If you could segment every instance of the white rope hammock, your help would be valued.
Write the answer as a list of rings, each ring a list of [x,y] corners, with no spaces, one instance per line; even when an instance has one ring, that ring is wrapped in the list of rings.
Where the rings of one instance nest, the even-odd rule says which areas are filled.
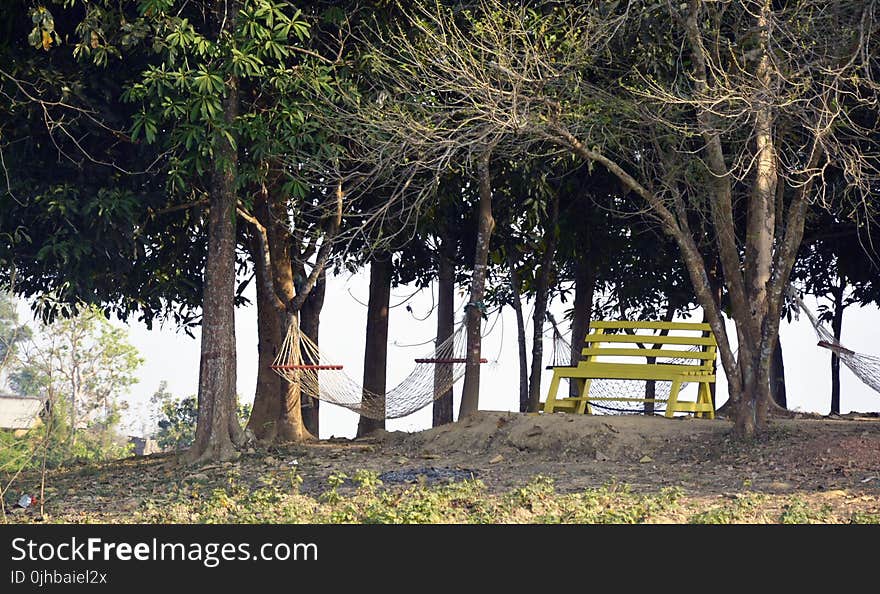
[[[809,310],[793,288],[789,288],[787,295],[809,319],[819,340],[816,345],[830,350],[864,383],[876,392],[880,393],[880,357],[855,352],[843,346],[825,326],[821,324],[813,313]]]
[[[427,355],[415,359],[416,366],[399,384],[382,394],[377,394],[363,388],[361,384],[346,374],[340,361],[321,349],[292,323],[282,346],[271,367],[278,374],[291,383],[299,383],[302,394],[347,408],[364,416],[375,419],[391,419],[403,417],[423,408],[448,392],[465,373],[466,339],[465,324],[461,323],[449,338],[437,345]],[[298,340],[293,336],[298,333]],[[488,362],[481,358],[481,363]]]

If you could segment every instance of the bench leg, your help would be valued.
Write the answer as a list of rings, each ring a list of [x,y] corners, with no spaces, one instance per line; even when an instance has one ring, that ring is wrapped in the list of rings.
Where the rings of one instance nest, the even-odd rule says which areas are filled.
[[[672,418],[677,409],[677,404],[678,396],[682,383],[681,379],[675,379],[672,383],[666,409],[665,416],[668,418]]]
[[[551,413],[553,412],[560,381],[560,376],[554,371],[553,375],[546,400],[543,409],[544,413]]]
[[[591,384],[591,380],[580,378],[573,379],[576,383],[578,391],[578,396],[584,398],[588,397]],[[581,400],[578,404],[576,413],[580,414],[592,414],[592,410],[587,400]]]
[[[696,417],[703,417],[704,413],[709,419],[714,419],[715,417],[714,407],[712,406],[711,393],[710,387],[708,382],[703,382],[699,384],[698,397],[697,402],[701,404],[708,405],[708,410],[704,411],[700,411],[696,413]]]

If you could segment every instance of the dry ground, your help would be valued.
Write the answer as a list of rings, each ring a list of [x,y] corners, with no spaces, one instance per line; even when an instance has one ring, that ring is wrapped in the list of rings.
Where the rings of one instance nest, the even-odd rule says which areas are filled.
[[[557,493],[572,493],[611,484],[627,485],[634,493],[656,493],[667,487],[679,488],[691,512],[717,509],[726,500],[758,496],[762,507],[779,510],[788,508],[795,499],[810,510],[824,510],[810,521],[844,521],[856,514],[880,519],[880,418],[872,414],[832,418],[802,415],[798,418],[773,420],[770,430],[750,444],[731,440],[729,420],[627,416],[534,415],[484,411],[462,422],[415,433],[381,432],[359,440],[334,439],[301,446],[249,450],[236,462],[192,468],[178,466],[175,456],[161,455],[129,459],[97,466],[83,466],[49,472],[46,482],[45,519],[58,522],[138,522],[136,511],[148,504],[160,504],[170,491],[195,480],[208,485],[222,485],[233,471],[238,481],[257,486],[268,477],[288,477],[293,471],[302,478],[301,493],[317,495],[327,490],[330,477],[352,476],[359,470],[375,471],[387,489],[473,478],[483,481],[489,494],[504,494],[529,483],[537,474],[552,478]],[[38,474],[22,477],[22,489],[32,491],[39,489]],[[12,516],[13,521],[40,521],[37,510]],[[342,490],[354,483],[342,480]]]

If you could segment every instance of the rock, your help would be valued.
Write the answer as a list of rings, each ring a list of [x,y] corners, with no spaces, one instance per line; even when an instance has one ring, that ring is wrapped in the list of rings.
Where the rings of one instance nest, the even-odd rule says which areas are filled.
[[[268,456],[264,458],[263,462],[268,465],[274,465],[278,463],[278,460],[272,456]]]
[[[595,460],[598,461],[605,461],[610,460],[608,456],[602,452],[597,450],[595,454]]]
[[[398,464],[405,464],[409,462],[409,459],[405,457],[401,457],[396,460]]]
[[[505,458],[500,454],[497,455],[491,459],[489,461],[490,464],[495,464],[500,462]]]
[[[640,463],[648,463],[653,461],[653,457],[652,459],[648,454],[642,456],[639,460]]]
[[[192,481],[202,482],[206,482],[209,478],[207,474],[203,473],[197,473],[189,476],[188,479]]]

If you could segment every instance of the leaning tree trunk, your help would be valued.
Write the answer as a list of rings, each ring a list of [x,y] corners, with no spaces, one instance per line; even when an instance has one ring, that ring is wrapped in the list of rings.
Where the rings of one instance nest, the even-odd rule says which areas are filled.
[[[388,320],[392,273],[392,264],[389,254],[372,259],[370,269],[370,280],[363,376],[363,400],[385,399],[386,387],[388,331]],[[386,427],[384,418],[373,418],[361,415],[356,436],[361,437],[377,429]],[[377,415],[384,410],[384,403],[373,402],[368,405]]]
[[[491,236],[495,223],[492,213],[492,194],[490,170],[491,151],[486,151],[478,161],[479,195],[478,229],[469,304],[465,305],[467,328],[467,361],[459,415],[460,419],[477,412],[479,405],[481,342],[481,322],[485,313],[484,298]]]
[[[596,276],[588,255],[578,255],[575,259],[575,293],[572,316],[571,329],[571,354],[570,365],[577,366],[582,358],[582,354],[592,315]],[[570,396],[575,397],[579,395],[577,386],[574,382],[570,382]]]
[[[236,198],[236,151],[230,142],[220,136],[215,152],[215,163],[211,178],[208,226],[208,250],[204,276],[202,329],[198,392],[198,417],[194,443],[185,456],[189,462],[227,460],[237,457],[236,446],[243,442],[243,432],[238,420],[236,386],[236,352],[234,314],[236,243],[235,220]],[[224,119],[230,126],[238,114],[237,80],[233,77],[227,84],[227,95],[223,103]],[[234,30],[238,2],[217,2],[217,12],[221,14],[227,30]]]
[[[521,298],[522,286],[521,278],[517,268],[518,258],[513,245],[509,244],[506,251],[511,293],[511,301],[515,314],[517,326],[518,353],[519,363],[519,412],[527,412],[529,404],[529,369],[527,355],[526,339],[524,315]]]
[[[833,288],[833,293],[834,307],[832,321],[832,330],[835,341],[839,342],[842,335],[842,325],[844,308],[843,299],[845,287],[844,278],[840,276],[838,286]],[[832,350],[831,357],[831,414],[840,414],[840,359],[836,353]]]
[[[438,253],[438,275],[437,332],[435,344],[437,346],[449,339],[454,334],[454,311],[455,269],[454,264],[441,249]],[[451,364],[436,363],[434,374],[435,397],[444,385],[449,387],[440,396],[434,400],[432,426],[436,427],[453,421],[453,389],[451,379],[454,371]]]
[[[536,292],[533,317],[533,335],[531,369],[529,380],[529,400],[528,411],[537,412],[540,404],[541,378],[543,367],[543,337],[550,290],[554,277],[553,265],[556,251],[559,202],[559,192],[554,192],[550,202],[550,209],[545,223],[544,246],[540,272],[537,276]]]
[[[317,347],[319,344],[319,335],[320,317],[324,302],[326,291],[326,273],[322,271],[314,287],[309,294],[303,305],[301,312],[301,330]],[[308,432],[315,437],[319,437],[319,406],[320,400],[310,395],[303,395],[301,404],[303,425]],[[308,356],[304,356],[304,364],[318,364],[321,362],[311,360]]]

